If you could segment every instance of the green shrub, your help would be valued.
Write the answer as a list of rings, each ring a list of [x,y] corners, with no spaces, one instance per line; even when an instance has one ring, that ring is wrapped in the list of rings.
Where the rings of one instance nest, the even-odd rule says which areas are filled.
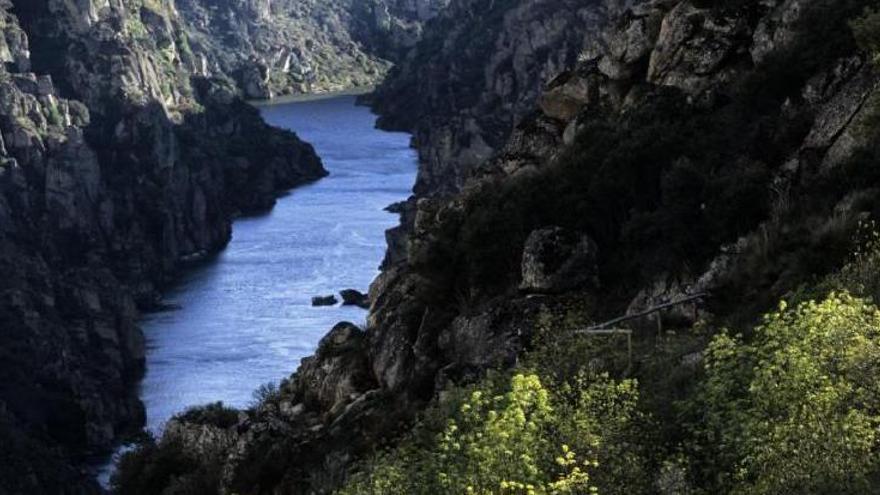
[[[219,459],[200,458],[194,453],[186,451],[180,443],[164,442],[160,445],[152,439],[147,439],[132,451],[122,457],[111,480],[114,493],[129,495],[203,495],[219,492],[222,464]]]
[[[235,409],[227,407],[221,402],[214,403],[190,408],[176,417],[186,423],[214,426],[220,428],[228,428],[235,425],[238,421],[239,415],[239,411]]]
[[[507,379],[489,378],[479,386],[455,393],[451,403],[436,406],[433,434],[430,419],[424,422],[416,434],[395,450],[378,456],[362,471],[354,476],[340,494],[434,494],[438,493],[475,494],[585,494],[599,491],[592,479],[593,473],[603,469],[603,445],[620,431],[629,429],[636,418],[637,390],[632,381],[615,382],[605,377],[581,380],[579,388],[565,390],[558,396],[546,388],[536,374],[517,374]]]
[[[880,370],[880,312],[866,301],[844,294],[832,294],[821,303],[809,302],[790,310],[783,304],[778,312],[767,316],[763,325],[756,329],[751,344],[738,337],[719,335],[708,348],[706,360],[706,379],[696,400],[698,442],[691,446],[693,458],[701,465],[704,483],[727,492],[747,494],[775,494],[870,493],[870,479],[878,469],[878,443],[877,429],[880,424],[880,384],[876,379]]]
[[[864,238],[859,243],[849,262],[839,271],[829,277],[827,285],[834,289],[845,290],[862,297],[870,298],[875,302],[880,301],[880,233],[874,229],[872,224],[871,228],[864,230]]]

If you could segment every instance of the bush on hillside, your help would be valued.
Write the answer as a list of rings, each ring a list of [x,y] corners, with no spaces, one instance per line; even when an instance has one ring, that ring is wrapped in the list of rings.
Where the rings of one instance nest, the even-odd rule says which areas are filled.
[[[603,444],[634,424],[637,395],[635,383],[630,381],[616,382],[604,377],[582,382],[582,388],[564,391],[574,399],[566,405],[562,395],[557,395],[545,388],[538,376],[533,374],[517,374],[507,379],[488,379],[479,386],[456,393],[451,403],[437,406],[433,414],[439,415],[433,428],[430,420],[424,422],[417,433],[397,449],[374,458],[365,470],[353,476],[340,495],[453,493],[486,495],[499,494],[578,494],[595,493],[598,489],[592,479],[594,473],[603,469]],[[632,470],[639,464],[630,464]]]
[[[821,303],[808,302],[790,310],[783,304],[778,312],[768,315],[763,325],[756,329],[751,342],[724,334],[715,338],[706,355],[706,378],[694,403],[696,442],[690,446],[692,458],[700,468],[703,485],[738,494],[780,494],[869,493],[879,467],[880,385],[876,379],[880,370],[880,311],[866,301],[844,294],[833,294]]]

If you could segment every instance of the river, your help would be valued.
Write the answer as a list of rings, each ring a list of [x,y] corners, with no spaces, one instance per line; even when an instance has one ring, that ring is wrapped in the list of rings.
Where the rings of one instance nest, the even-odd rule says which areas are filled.
[[[268,215],[236,221],[231,243],[212,263],[188,273],[164,301],[179,309],[147,315],[142,323],[147,341],[147,365],[141,393],[147,412],[147,428],[156,434],[171,416],[191,406],[218,400],[237,408],[249,405],[253,391],[263,383],[279,381],[297,369],[300,359],[313,353],[320,338],[338,321],[364,322],[367,312],[355,307],[311,307],[311,296],[333,294],[347,287],[365,291],[377,273],[386,247],[384,231],[397,223],[397,216],[384,211],[385,206],[408,197],[415,179],[416,155],[409,147],[409,134],[384,132],[374,128],[375,117],[366,107],[356,106],[354,95],[262,106],[260,111],[269,124],[295,131],[301,138],[313,144],[331,175],[313,184],[298,188],[282,198]]]
[[[365,292],[377,273],[386,247],[384,232],[398,223],[397,216],[383,210],[390,204],[407,198],[416,179],[416,155],[409,145],[409,134],[384,132],[374,128],[375,118],[368,108],[356,106],[354,95],[259,106],[268,123],[294,131],[303,139],[313,144],[331,175],[317,182],[295,189],[283,197],[269,214],[235,221],[231,244],[218,256],[201,267],[188,271],[166,296],[165,302],[176,309],[145,315],[142,324],[147,343],[146,373],[140,391],[147,413],[147,430],[159,435],[166,420],[190,407],[216,401],[235,407],[247,407],[253,400],[253,391],[266,382],[277,382],[295,371],[301,359],[313,353],[319,341],[338,321],[365,322],[366,311],[353,307],[311,307],[311,298],[353,288]]]

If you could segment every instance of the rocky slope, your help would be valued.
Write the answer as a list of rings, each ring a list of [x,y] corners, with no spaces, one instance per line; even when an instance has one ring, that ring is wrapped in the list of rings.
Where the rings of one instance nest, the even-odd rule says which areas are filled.
[[[237,99],[235,89],[221,82],[193,76],[188,67],[193,63],[174,3],[166,0],[88,0],[76,3],[60,0],[1,0],[0,5],[0,162],[0,276],[4,280],[0,305],[0,382],[0,493],[93,493],[98,488],[80,468],[83,456],[106,451],[121,434],[140,428],[144,412],[134,387],[143,369],[143,337],[135,322],[139,309],[148,308],[182,265],[218,250],[229,240],[231,220],[238,215],[271,207],[278,192],[325,174],[313,150],[291,134],[268,127],[254,110]]]
[[[452,192],[460,188],[471,169],[491,156],[503,146],[514,127],[532,109],[543,85],[561,71],[574,65],[579,58],[587,57],[596,44],[599,26],[633,2],[624,0],[605,2],[597,0],[545,0],[537,1],[506,0],[493,2],[457,0],[452,2],[425,31],[424,38],[392,72],[387,80],[377,90],[371,101],[381,116],[380,126],[412,132],[422,161],[416,191],[420,194]]]
[[[667,314],[666,318],[687,327],[695,317],[734,321],[752,318],[778,298],[840,262],[855,224],[877,215],[876,126],[872,127],[880,78],[853,41],[847,23],[868,4],[863,1],[762,0],[731,3],[706,0],[654,0],[632,4],[609,2],[454,2],[376,98],[389,126],[415,129],[424,164],[418,193],[447,196],[413,200],[405,209],[405,229],[398,230],[383,273],[373,285],[368,329],[340,323],[321,343],[317,354],[258,407],[225,423],[206,417],[180,419],[156,448],[145,450],[133,464],[156,467],[158,451],[189,461],[221,493],[324,493],[336,487],[354,461],[405,431],[416,413],[448,384],[474,379],[487,369],[513,365],[548,312],[565,325],[581,325],[694,293],[711,292],[709,307]],[[131,468],[121,486],[158,481],[148,471]]]
[[[186,22],[196,71],[203,75],[226,75],[236,81],[247,98],[264,99],[286,94],[325,92],[373,85],[381,81],[391,64],[419,39],[423,23],[435,16],[449,0],[372,0],[368,1],[338,0],[331,1],[319,0],[266,0],[206,2],[202,0],[178,0],[177,6]]]

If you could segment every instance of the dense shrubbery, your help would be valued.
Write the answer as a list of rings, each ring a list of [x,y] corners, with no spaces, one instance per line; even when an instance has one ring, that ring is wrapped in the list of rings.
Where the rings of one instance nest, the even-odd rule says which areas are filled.
[[[180,444],[164,442],[160,445],[151,438],[144,441],[133,451],[123,456],[111,481],[115,493],[130,495],[202,495],[219,493],[222,464],[219,459],[209,459],[187,451]]]
[[[492,376],[479,385],[457,392],[433,409],[411,437],[395,450],[380,454],[353,477],[341,494],[415,494],[458,493],[493,494],[618,493],[843,494],[874,493],[880,466],[880,383],[880,312],[866,300],[834,292],[822,302],[809,302],[769,314],[748,340],[723,333],[714,338],[705,355],[705,375],[693,396],[680,405],[684,422],[676,427],[678,439],[652,435],[646,426],[653,423],[639,398],[636,382],[581,372],[548,388],[536,370],[511,376]],[[580,365],[588,367],[590,356],[583,356]]]
[[[877,428],[880,424],[880,386],[876,380],[880,369],[880,312],[866,301],[843,294],[832,294],[822,303],[810,302],[769,315],[750,343],[724,334],[717,337],[709,347],[706,359],[707,376],[695,402],[698,422],[694,426],[699,441],[694,445],[693,458],[703,469],[704,482],[725,492],[751,494],[868,493],[872,491],[870,481],[879,468]]]
[[[542,327],[565,324],[565,318],[549,318],[537,328],[535,344],[514,374],[493,374],[477,385],[452,391],[426,414],[419,426],[397,449],[378,454],[355,475],[340,494],[528,493],[677,494],[873,494],[880,485],[880,383],[880,312],[870,301],[849,294],[876,295],[880,284],[880,236],[871,232],[845,266],[820,283],[812,293],[820,302],[808,300],[791,307],[784,304],[743,336],[723,332],[713,338],[703,356],[703,374],[681,364],[680,353],[664,361],[662,349],[646,350],[657,363],[642,362],[634,369],[621,366],[619,349],[595,344],[563,330]],[[649,388],[639,392],[636,380],[597,375],[596,367],[645,378]],[[681,336],[681,340],[699,342],[700,336]]]
[[[451,493],[488,495],[493,494],[584,494],[599,491],[594,476],[603,470],[606,456],[611,462],[608,466],[623,467],[611,454],[627,454],[614,450],[615,444],[635,427],[639,419],[636,412],[637,394],[635,383],[630,381],[617,382],[605,377],[581,378],[579,387],[550,392],[536,374],[516,374],[510,377],[495,377],[472,389],[456,391],[454,398],[439,406],[433,413],[439,416],[423,424],[414,436],[396,451],[377,457],[365,472],[355,476],[341,494],[424,494]],[[619,473],[606,470],[603,478],[618,487],[626,486],[625,479],[614,479]],[[639,468],[638,459],[626,458],[628,469],[634,472]],[[605,493],[633,493],[611,489]]]

